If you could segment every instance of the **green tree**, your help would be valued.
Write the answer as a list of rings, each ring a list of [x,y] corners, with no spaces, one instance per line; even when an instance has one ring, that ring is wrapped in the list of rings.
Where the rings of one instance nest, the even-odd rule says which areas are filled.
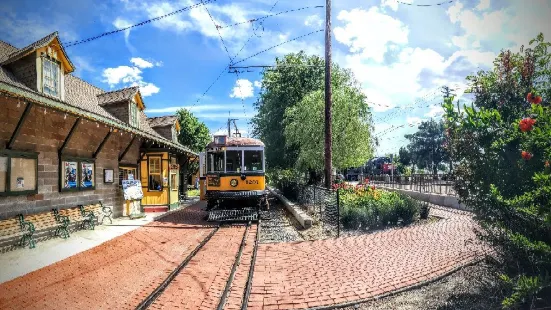
[[[186,109],[179,109],[176,113],[180,127],[178,138],[179,143],[186,146],[191,150],[198,153],[204,151],[206,146],[211,140],[210,133],[208,127],[189,111]],[[199,167],[198,161],[194,160],[195,161],[181,163],[184,180],[187,180],[188,176],[196,174]]]
[[[467,77],[475,97],[473,104],[462,108],[454,106],[453,99],[446,100],[444,105],[446,125],[448,129],[448,147],[451,151],[453,161],[457,163],[454,172],[458,178],[455,188],[463,202],[474,210],[484,231],[479,235],[494,246],[500,259],[509,270],[502,278],[513,286],[512,295],[503,301],[503,306],[512,307],[527,305],[531,307],[545,307],[551,304],[551,281],[549,277],[551,269],[551,158],[551,109],[548,102],[551,97],[551,54],[548,50],[551,44],[545,41],[541,34],[529,43],[531,47],[518,53],[502,52],[494,63],[493,70],[480,72],[475,76]]]
[[[286,109],[300,103],[305,96],[314,91],[324,90],[324,60],[317,56],[309,56],[302,52],[285,55],[282,59],[276,57],[276,69],[264,70],[262,78],[262,87],[258,99],[254,105],[257,111],[257,115],[251,121],[254,136],[262,140],[266,146],[265,152],[267,163],[270,168],[294,168],[298,154],[298,150],[294,144],[287,143],[284,133],[286,125],[282,122],[284,118]],[[332,82],[336,85],[349,82],[350,75],[339,69],[337,65],[333,65]]]
[[[445,129],[443,121],[437,122],[432,119],[421,123],[418,128],[418,131],[413,134],[404,135],[410,142],[407,147],[409,152],[412,156],[412,161],[420,168],[432,170],[433,173],[437,173],[439,164],[445,162],[449,159],[448,152],[444,147],[445,137]]]
[[[333,89],[333,102],[332,132],[333,146],[333,164],[335,168],[340,169],[362,166],[372,155],[371,134],[372,127],[370,110],[366,102],[366,97],[354,83],[352,77],[348,77],[349,84],[336,83]],[[285,115],[285,125],[284,136],[289,147],[298,149],[296,167],[302,170],[312,170],[319,171],[324,169],[324,93],[321,89],[307,94],[297,105],[287,108]],[[349,74],[340,69],[342,76]]]
[[[402,165],[407,167],[408,166],[412,164],[412,156],[408,149],[404,147],[400,147],[399,152],[399,161]]]

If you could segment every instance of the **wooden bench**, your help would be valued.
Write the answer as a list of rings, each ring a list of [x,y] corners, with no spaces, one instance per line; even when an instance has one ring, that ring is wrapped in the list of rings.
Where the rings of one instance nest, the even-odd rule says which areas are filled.
[[[60,236],[65,239],[69,237],[68,227],[70,223],[69,218],[58,214],[53,210],[52,211],[28,215],[25,217],[26,221],[32,222],[38,231],[44,230],[51,229],[55,228],[55,236]]]
[[[84,229],[87,227],[93,230],[95,226],[95,217],[91,214],[87,213],[83,213],[83,209],[80,205],[75,208],[64,209],[60,210],[54,209],[54,213],[57,212],[61,216],[68,217],[70,222],[76,223],[77,228]]]
[[[111,225],[112,223],[112,219],[111,217],[113,212],[111,207],[105,206],[103,204],[100,200],[98,203],[84,206],[83,207],[84,212],[91,212],[96,219],[97,223],[102,225],[105,218],[109,219]],[[99,219],[100,215],[101,217],[101,222]]]
[[[0,221],[0,243],[7,240],[14,238],[20,238],[19,243],[20,246],[24,246],[28,243],[30,248],[35,248],[35,242],[33,236],[35,229],[33,223],[24,220],[24,216],[19,214],[17,218],[8,219]]]

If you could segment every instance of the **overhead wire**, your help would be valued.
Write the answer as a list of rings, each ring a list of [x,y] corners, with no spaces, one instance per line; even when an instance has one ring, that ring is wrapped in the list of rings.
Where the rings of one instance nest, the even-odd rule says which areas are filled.
[[[426,7],[437,6],[441,6],[446,4],[450,4],[454,2],[454,0],[450,0],[442,2],[431,4],[419,4],[409,3],[397,0],[394,0],[398,3],[404,5],[406,5],[418,7]]]
[[[301,8],[284,11],[274,14],[268,15],[261,17],[252,19],[245,21],[227,25],[223,26],[216,24],[215,25],[217,29],[221,29],[240,25],[244,24],[251,23],[262,20],[272,17],[287,13],[299,11],[312,8],[324,8],[324,6],[307,6]]]
[[[99,39],[106,36],[122,32],[130,29],[148,24],[152,22],[166,18],[186,11],[190,10],[206,3],[216,2],[218,0],[202,0],[201,3],[198,3],[184,7],[180,9],[173,11],[164,15],[149,19],[133,25],[100,34],[86,39],[69,42],[62,45],[65,47],[69,47],[89,42]]]

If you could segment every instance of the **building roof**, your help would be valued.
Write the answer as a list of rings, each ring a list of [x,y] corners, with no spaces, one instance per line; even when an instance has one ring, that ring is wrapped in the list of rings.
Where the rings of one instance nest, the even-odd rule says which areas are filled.
[[[175,116],[163,116],[161,117],[153,117],[147,118],[148,124],[149,122],[150,127],[155,128],[169,126],[173,126],[178,118]]]
[[[163,137],[150,127],[146,115],[140,110],[140,129],[134,128],[123,122],[108,112],[103,106],[116,101],[129,100],[136,94],[141,98],[138,87],[131,87],[110,92],[106,92],[100,88],[96,87],[81,79],[70,74],[64,74],[65,101],[44,94],[32,89],[20,82],[5,64],[14,62],[17,57],[21,58],[38,48],[45,46],[55,38],[57,38],[57,33],[54,33],[20,50],[5,42],[0,40],[0,91],[20,95],[33,102],[105,123],[116,128],[137,134],[175,148],[190,154],[197,155],[186,147]]]
[[[139,90],[139,86],[132,86],[134,87],[123,88],[123,89],[107,92],[101,93],[103,94],[98,95],[98,102],[100,106],[104,106],[110,104],[123,101],[128,101],[132,99],[136,94]]]
[[[23,48],[14,51],[5,57],[1,64],[4,65],[14,62],[18,60],[32,52],[40,48],[47,46],[55,40],[58,40],[58,32],[54,32]],[[68,57],[62,45],[59,43],[59,49],[62,53],[67,62],[68,68],[67,73],[74,72],[74,66]]]

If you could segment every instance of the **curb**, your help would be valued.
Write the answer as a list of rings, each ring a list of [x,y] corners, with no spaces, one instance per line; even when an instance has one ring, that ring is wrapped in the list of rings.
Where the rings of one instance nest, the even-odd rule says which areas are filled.
[[[430,193],[422,193],[414,191],[384,186],[377,186],[379,188],[391,191],[395,191],[409,196],[415,199],[430,203],[455,209],[463,211],[470,211],[472,210],[463,204],[460,204],[457,197],[446,195]]]
[[[305,230],[311,227],[313,223],[313,219],[309,216],[303,211],[295,204],[290,201],[282,195],[278,193],[271,187],[267,187],[270,192],[274,195],[284,204],[286,208],[295,218],[301,225]]]

